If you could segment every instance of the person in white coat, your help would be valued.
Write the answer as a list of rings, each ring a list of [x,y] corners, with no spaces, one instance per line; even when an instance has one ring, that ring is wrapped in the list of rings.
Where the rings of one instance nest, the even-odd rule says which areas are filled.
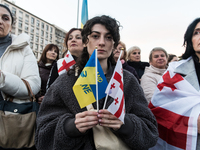
[[[9,8],[4,5],[0,4],[0,100],[5,100],[6,96],[6,95],[10,95],[7,97],[13,97],[13,102],[17,103],[21,103],[30,102],[30,100],[26,86],[22,80],[23,79],[27,81],[28,81],[33,92],[33,94],[37,94],[40,89],[41,82],[40,78],[36,59],[29,45],[29,43],[30,39],[28,35],[24,33],[18,36],[17,36],[10,34],[14,20]]]
[[[150,52],[149,59],[150,66],[145,68],[145,70],[143,75],[141,79],[141,87],[142,87],[146,98],[149,104],[149,102],[150,102],[155,90],[158,83],[158,82],[165,71],[166,71],[167,65],[168,54],[167,53],[163,48],[159,47],[156,47]]]
[[[5,8],[7,7],[1,5],[0,8],[0,46],[0,51],[3,52],[0,57],[0,89],[2,93],[5,93],[9,95],[14,97],[14,101],[19,102],[23,102],[27,100],[29,101],[29,98],[27,89],[24,83],[21,79],[24,79],[29,82],[31,88],[34,94],[35,94],[39,91],[41,82],[40,80],[38,68],[36,59],[29,45],[29,40],[30,40],[28,35],[24,33],[18,36],[12,35],[10,33],[12,27],[13,21],[14,23],[13,18],[11,13]]]

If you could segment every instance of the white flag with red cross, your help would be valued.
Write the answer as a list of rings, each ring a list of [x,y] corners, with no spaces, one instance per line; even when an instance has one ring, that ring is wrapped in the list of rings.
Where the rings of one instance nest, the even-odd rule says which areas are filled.
[[[121,61],[118,59],[113,75],[107,87],[106,92],[107,94],[113,98],[114,98],[114,100],[108,108],[109,113],[110,112],[118,118],[124,123],[125,109],[125,102],[123,88],[123,71]]]
[[[69,51],[69,49],[67,53],[64,58],[65,59],[62,59],[58,60],[57,64],[58,62],[58,74],[60,75],[66,72],[71,68],[72,68],[72,66],[76,63],[71,54]],[[59,63],[59,61],[62,61],[62,64]]]
[[[177,67],[183,63],[187,63],[188,60],[184,60],[170,64],[167,70],[163,75],[157,86],[154,94],[149,105],[149,107],[155,116],[158,124],[159,138],[156,145],[149,150],[156,150],[160,149],[165,150],[196,150],[197,135],[197,120],[200,113],[200,92],[195,89],[186,79],[179,74],[174,72]]]

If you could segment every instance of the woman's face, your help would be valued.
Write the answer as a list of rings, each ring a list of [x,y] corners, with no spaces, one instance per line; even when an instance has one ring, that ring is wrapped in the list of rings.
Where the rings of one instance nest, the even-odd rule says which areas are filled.
[[[114,59],[117,60],[120,54],[122,48],[125,48],[120,44],[119,43],[116,49],[115,48],[113,52],[114,56]],[[123,49],[121,56],[120,60],[121,59],[124,57],[124,51]]]
[[[137,50],[133,50],[130,54],[129,59],[131,61],[139,62],[141,58],[140,53],[141,53],[140,50],[136,49]]]
[[[193,48],[195,52],[199,59],[200,59],[200,21],[196,26],[193,33],[192,40]]]
[[[56,60],[58,53],[57,55],[57,50],[54,46],[53,48],[48,50],[46,53],[47,63],[51,63],[55,60]]]
[[[82,31],[76,30],[72,32],[69,36],[67,43],[68,50],[69,50],[71,54],[77,57],[79,57],[83,50],[83,46],[81,32]]]
[[[94,50],[97,46],[97,56],[100,62],[101,61],[106,60],[106,62],[108,58],[111,54],[113,47],[114,42],[111,33],[107,30],[105,26],[100,24],[96,24],[92,27],[91,32],[91,33],[88,37],[89,40],[87,44],[86,44],[88,51],[89,55],[91,56]]]
[[[11,24],[12,20],[10,14],[5,8],[1,7],[0,8],[0,37],[5,37],[7,34],[8,36],[8,34],[11,30]]]

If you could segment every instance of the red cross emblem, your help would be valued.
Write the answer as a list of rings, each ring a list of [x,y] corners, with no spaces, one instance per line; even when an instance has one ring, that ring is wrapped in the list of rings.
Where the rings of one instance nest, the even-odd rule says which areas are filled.
[[[119,104],[118,98],[118,96],[115,100],[115,106],[118,102]]]
[[[162,90],[164,86],[171,88],[173,92],[175,89],[178,89],[173,85],[176,83],[180,81],[184,80],[182,76],[180,74],[176,74],[171,78],[168,70],[163,76],[163,82],[157,85],[158,89],[161,91]]]
[[[111,83],[111,88],[109,89],[115,88],[115,83],[113,83],[112,85]]]

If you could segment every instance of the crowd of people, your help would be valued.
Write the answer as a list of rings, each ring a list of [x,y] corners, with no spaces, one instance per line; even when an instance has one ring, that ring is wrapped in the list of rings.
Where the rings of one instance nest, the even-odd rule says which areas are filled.
[[[77,150],[89,150],[98,149],[94,138],[95,134],[95,129],[99,126],[103,127],[102,129],[108,130],[112,132],[116,138],[120,139],[126,147],[126,149],[143,150],[153,149],[159,138],[159,134],[157,112],[151,111],[152,107],[151,102],[156,98],[155,91],[163,77],[169,66],[174,66],[174,72],[179,74],[185,79],[199,92],[200,88],[200,18],[195,19],[189,26],[184,37],[184,45],[186,49],[182,56],[178,57],[173,54],[168,54],[164,48],[160,47],[156,47],[151,50],[149,54],[149,62],[145,62],[141,61],[141,49],[137,46],[132,46],[127,50],[124,42],[120,41],[120,32],[119,34],[120,23],[112,17],[104,15],[94,17],[88,20],[82,29],[77,28],[73,28],[66,34],[64,42],[65,47],[62,58],[59,59],[59,48],[53,43],[46,45],[38,63],[29,45],[29,36],[24,33],[17,36],[10,33],[13,25],[15,21],[9,8],[1,4],[0,5],[0,101],[7,100],[12,97],[12,103],[22,103],[29,102],[29,93],[22,79],[26,80],[29,83],[39,105],[39,110],[36,121],[37,125],[35,133],[35,145],[32,147],[22,147],[31,150],[60,150],[64,149]],[[97,48],[97,57],[104,74],[108,83],[111,79],[118,59],[120,59],[123,69],[123,85],[125,109],[124,123],[107,109],[114,99],[109,96],[104,110],[103,108],[105,97],[98,101],[99,110],[95,111],[90,111],[85,107],[81,109],[73,91],[73,87],[93,52]],[[58,73],[59,68],[63,65],[64,58],[69,51],[76,63],[62,75]],[[199,136],[200,130],[200,115],[195,125],[197,133],[195,149],[200,149],[200,140]],[[97,110],[97,102],[93,102],[92,109]],[[167,150],[166,144],[162,144],[159,149]],[[5,145],[0,144],[0,149],[6,149]],[[113,142],[113,149],[118,149],[115,145]],[[193,100],[188,98],[188,104]],[[123,55],[119,58],[121,50]],[[181,65],[176,65],[178,61]],[[97,136],[101,137],[101,133]],[[164,92],[162,94],[169,94]],[[160,99],[161,102],[165,100]]]

